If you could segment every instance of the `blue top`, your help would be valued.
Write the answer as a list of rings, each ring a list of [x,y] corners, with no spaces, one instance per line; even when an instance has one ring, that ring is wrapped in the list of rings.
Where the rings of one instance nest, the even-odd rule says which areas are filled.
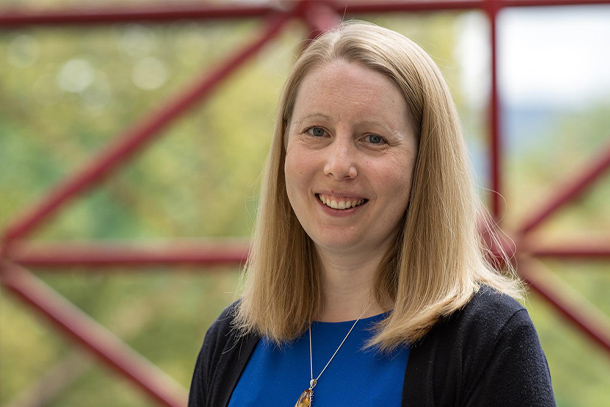
[[[387,315],[382,314],[360,320],[322,376],[314,389],[313,406],[318,407],[354,407],[377,406],[397,407],[401,405],[404,378],[409,354],[409,347],[402,347],[388,355],[372,349],[362,350],[366,343],[374,334],[371,328]],[[264,338],[259,341],[230,399],[229,407],[259,406],[274,407],[293,407],[301,393],[310,386],[309,334],[305,332],[301,337],[280,349]],[[312,335],[313,369],[314,378],[318,376],[355,321],[337,322],[313,322],[311,330]]]

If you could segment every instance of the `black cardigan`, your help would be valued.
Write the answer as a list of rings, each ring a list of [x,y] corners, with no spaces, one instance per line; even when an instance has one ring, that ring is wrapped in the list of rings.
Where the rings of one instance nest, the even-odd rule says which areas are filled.
[[[534,327],[527,312],[518,302],[489,288],[484,288],[479,291],[463,309],[438,322],[422,340],[412,345],[405,375],[401,407],[457,406],[532,407],[550,407],[555,405],[548,366]],[[231,327],[234,304],[224,311],[208,330],[196,363],[189,396],[189,407],[226,407],[239,378],[260,338],[253,335],[239,338]]]

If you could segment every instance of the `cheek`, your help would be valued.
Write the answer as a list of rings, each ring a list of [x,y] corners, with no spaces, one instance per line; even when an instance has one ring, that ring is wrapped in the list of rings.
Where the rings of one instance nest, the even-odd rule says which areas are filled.
[[[293,184],[303,183],[311,178],[319,167],[318,159],[316,155],[306,149],[298,145],[297,145],[287,151],[285,159],[284,170],[287,181]]]
[[[299,154],[291,151],[287,153],[285,160],[284,171],[287,195],[292,206],[295,207],[295,200],[301,192],[302,193],[306,189],[305,174],[304,167],[305,163],[298,159]]]
[[[405,208],[410,197],[411,193],[413,178],[413,166],[411,160],[400,163],[395,163],[385,174],[384,190],[385,194],[389,197],[398,205]]]

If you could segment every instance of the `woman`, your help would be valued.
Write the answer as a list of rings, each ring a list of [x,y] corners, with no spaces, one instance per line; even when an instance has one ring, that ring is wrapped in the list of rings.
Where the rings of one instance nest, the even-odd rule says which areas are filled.
[[[440,72],[424,51],[400,34],[370,24],[347,23],[315,40],[301,55],[287,80],[280,103],[276,128],[267,164],[255,235],[246,271],[246,286],[241,300],[230,306],[208,330],[195,370],[188,406],[311,406],[358,406],[555,406],[549,371],[535,331],[525,309],[510,297],[520,297],[520,287],[514,278],[496,273],[485,261],[475,223],[478,207],[455,107]]]

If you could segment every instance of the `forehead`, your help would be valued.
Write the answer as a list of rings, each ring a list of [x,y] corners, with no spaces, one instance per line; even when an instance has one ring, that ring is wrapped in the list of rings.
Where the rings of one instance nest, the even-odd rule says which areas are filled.
[[[359,64],[339,59],[311,69],[303,78],[297,92],[293,113],[293,120],[299,120],[300,117],[313,111],[343,115],[369,116],[373,115],[387,121],[399,123],[408,120],[407,105],[403,95],[396,84],[389,78],[378,72]]]

